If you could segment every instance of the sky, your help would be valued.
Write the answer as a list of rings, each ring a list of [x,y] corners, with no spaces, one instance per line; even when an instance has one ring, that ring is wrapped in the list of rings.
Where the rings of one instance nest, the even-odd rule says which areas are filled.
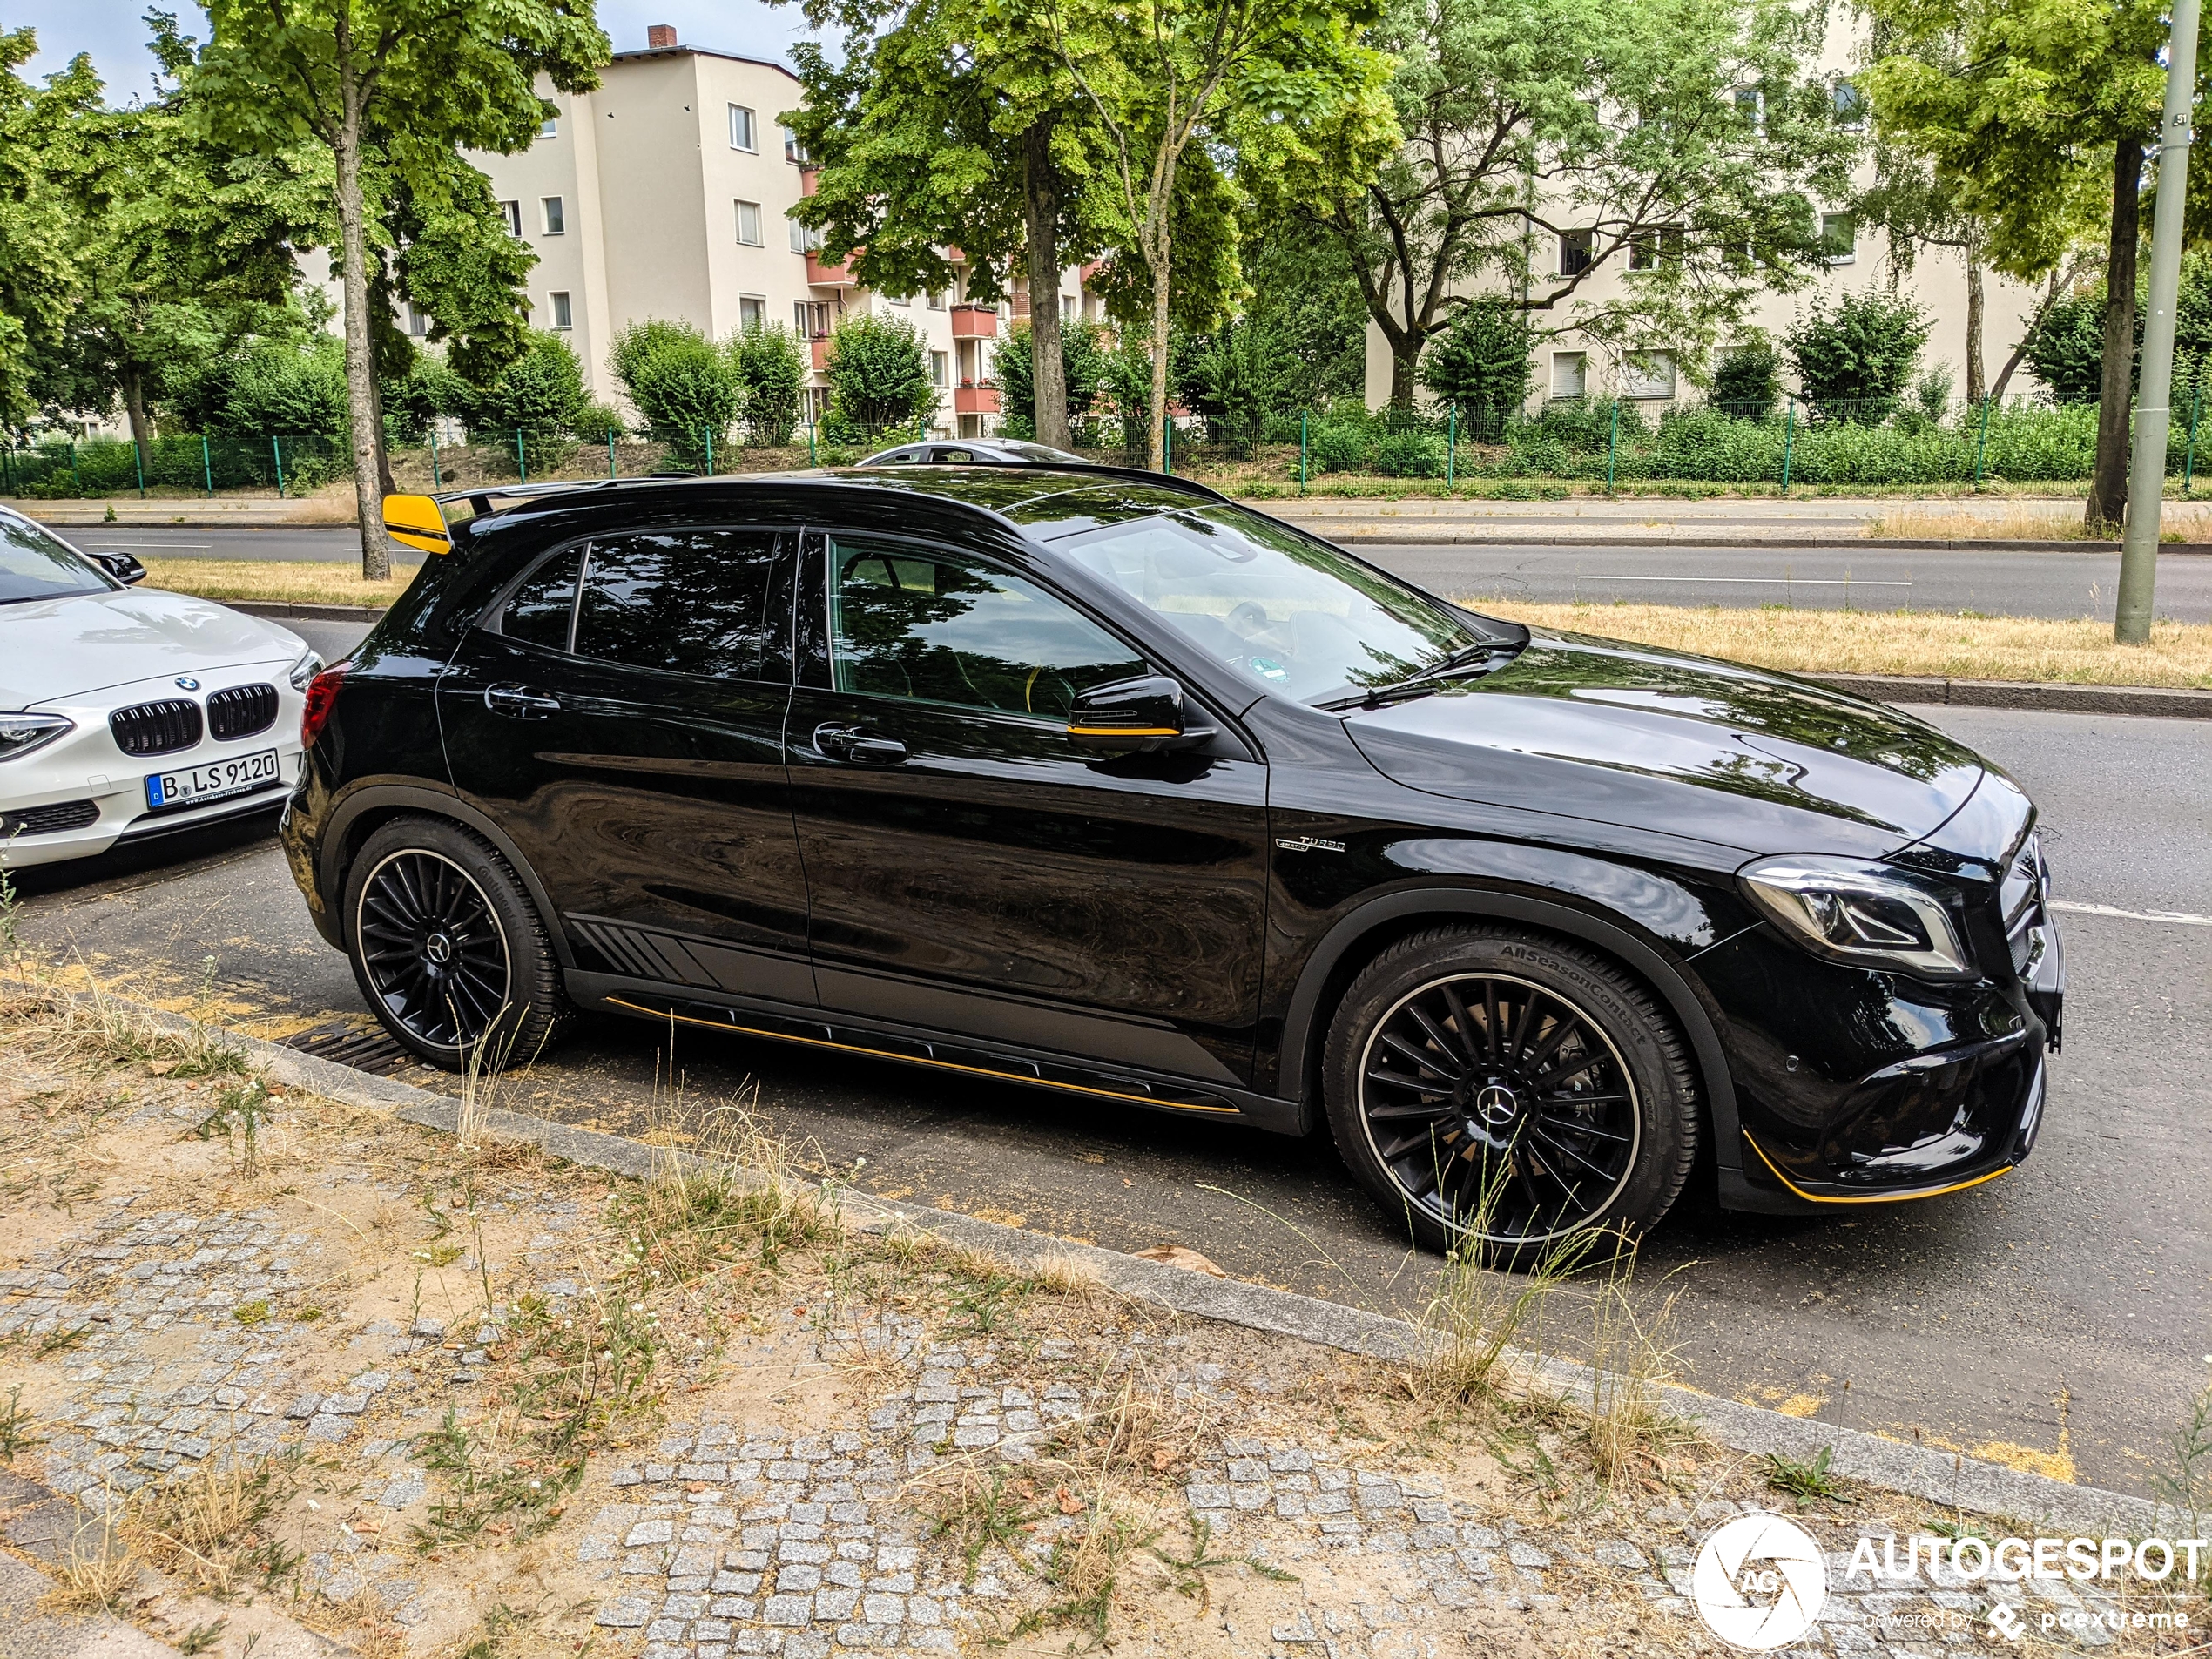
[[[120,103],[147,89],[153,69],[143,19],[149,0],[0,0],[0,30],[30,25],[37,30],[39,53],[26,70],[32,78],[59,70],[78,51],[89,51],[109,89],[110,101]],[[788,63],[791,44],[807,32],[797,3],[772,7],[759,0],[598,0],[598,20],[617,51],[644,49],[648,24],[664,23],[676,26],[680,42]],[[161,9],[177,11],[185,33],[205,38],[206,17],[190,0],[159,0]]]

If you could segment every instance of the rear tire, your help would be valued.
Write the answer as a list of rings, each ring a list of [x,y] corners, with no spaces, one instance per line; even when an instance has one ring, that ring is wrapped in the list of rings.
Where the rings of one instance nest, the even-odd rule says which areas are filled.
[[[1424,1247],[1442,1251],[1472,1243],[1493,1264],[1530,1267],[1588,1230],[1612,1230],[1631,1237],[1664,1216],[1686,1182],[1699,1143],[1696,1083],[1684,1044],[1648,991],[1605,958],[1556,937],[1452,927],[1417,934],[1387,948],[1353,981],[1332,1018],[1324,1056],[1324,1092],[1333,1138],[1346,1165]]]
[[[558,1039],[570,1017],[551,940],[525,889],[505,859],[477,836],[447,820],[409,816],[382,824],[368,837],[349,866],[342,896],[349,956],[363,997],[392,1036],[417,1056],[444,1069],[462,1071],[479,1051],[487,1069],[527,1062]]]

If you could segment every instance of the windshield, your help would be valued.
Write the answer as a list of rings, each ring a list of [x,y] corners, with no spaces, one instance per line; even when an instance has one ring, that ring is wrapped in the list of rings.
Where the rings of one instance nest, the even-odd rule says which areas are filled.
[[[10,604],[114,590],[118,586],[92,563],[30,522],[0,515],[0,604]]]
[[[1086,464],[1084,457],[1069,452],[1032,442],[1000,440],[997,448],[1020,460],[1034,462],[1062,464]]]
[[[1275,693],[1316,704],[1421,673],[1494,638],[1460,614],[1329,545],[1225,503],[1143,517],[1069,537],[1054,545],[1082,567],[1125,590],[1208,652]]]

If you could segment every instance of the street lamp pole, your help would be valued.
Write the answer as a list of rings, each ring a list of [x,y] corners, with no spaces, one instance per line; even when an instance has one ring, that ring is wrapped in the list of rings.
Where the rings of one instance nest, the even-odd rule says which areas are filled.
[[[2147,644],[2152,623],[2170,406],[2172,370],[2199,18],[2199,0],[2173,0],[2153,239],[2149,306],[2144,337],[2131,477],[2115,616],[2115,639],[2121,644]]]

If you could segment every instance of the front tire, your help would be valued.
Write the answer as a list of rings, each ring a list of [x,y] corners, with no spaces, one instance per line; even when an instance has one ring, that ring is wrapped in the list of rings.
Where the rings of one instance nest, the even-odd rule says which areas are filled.
[[[556,957],[540,917],[512,868],[491,846],[455,824],[431,818],[401,818],[381,826],[370,834],[349,865],[343,900],[350,961],[361,994],[387,1030],[413,1054],[442,1069],[461,1071],[480,1050],[488,1069],[531,1060],[557,1038],[570,1017]]]
[[[1696,1081],[1683,1042],[1646,989],[1600,955],[1550,936],[1453,927],[1424,932],[1390,946],[1353,981],[1332,1019],[1324,1057],[1324,1094],[1334,1140],[1347,1167],[1427,1249],[1445,1251],[1472,1243],[1494,1264],[1529,1266],[1587,1229],[1637,1233],[1662,1217],[1688,1179],[1699,1135]]]

